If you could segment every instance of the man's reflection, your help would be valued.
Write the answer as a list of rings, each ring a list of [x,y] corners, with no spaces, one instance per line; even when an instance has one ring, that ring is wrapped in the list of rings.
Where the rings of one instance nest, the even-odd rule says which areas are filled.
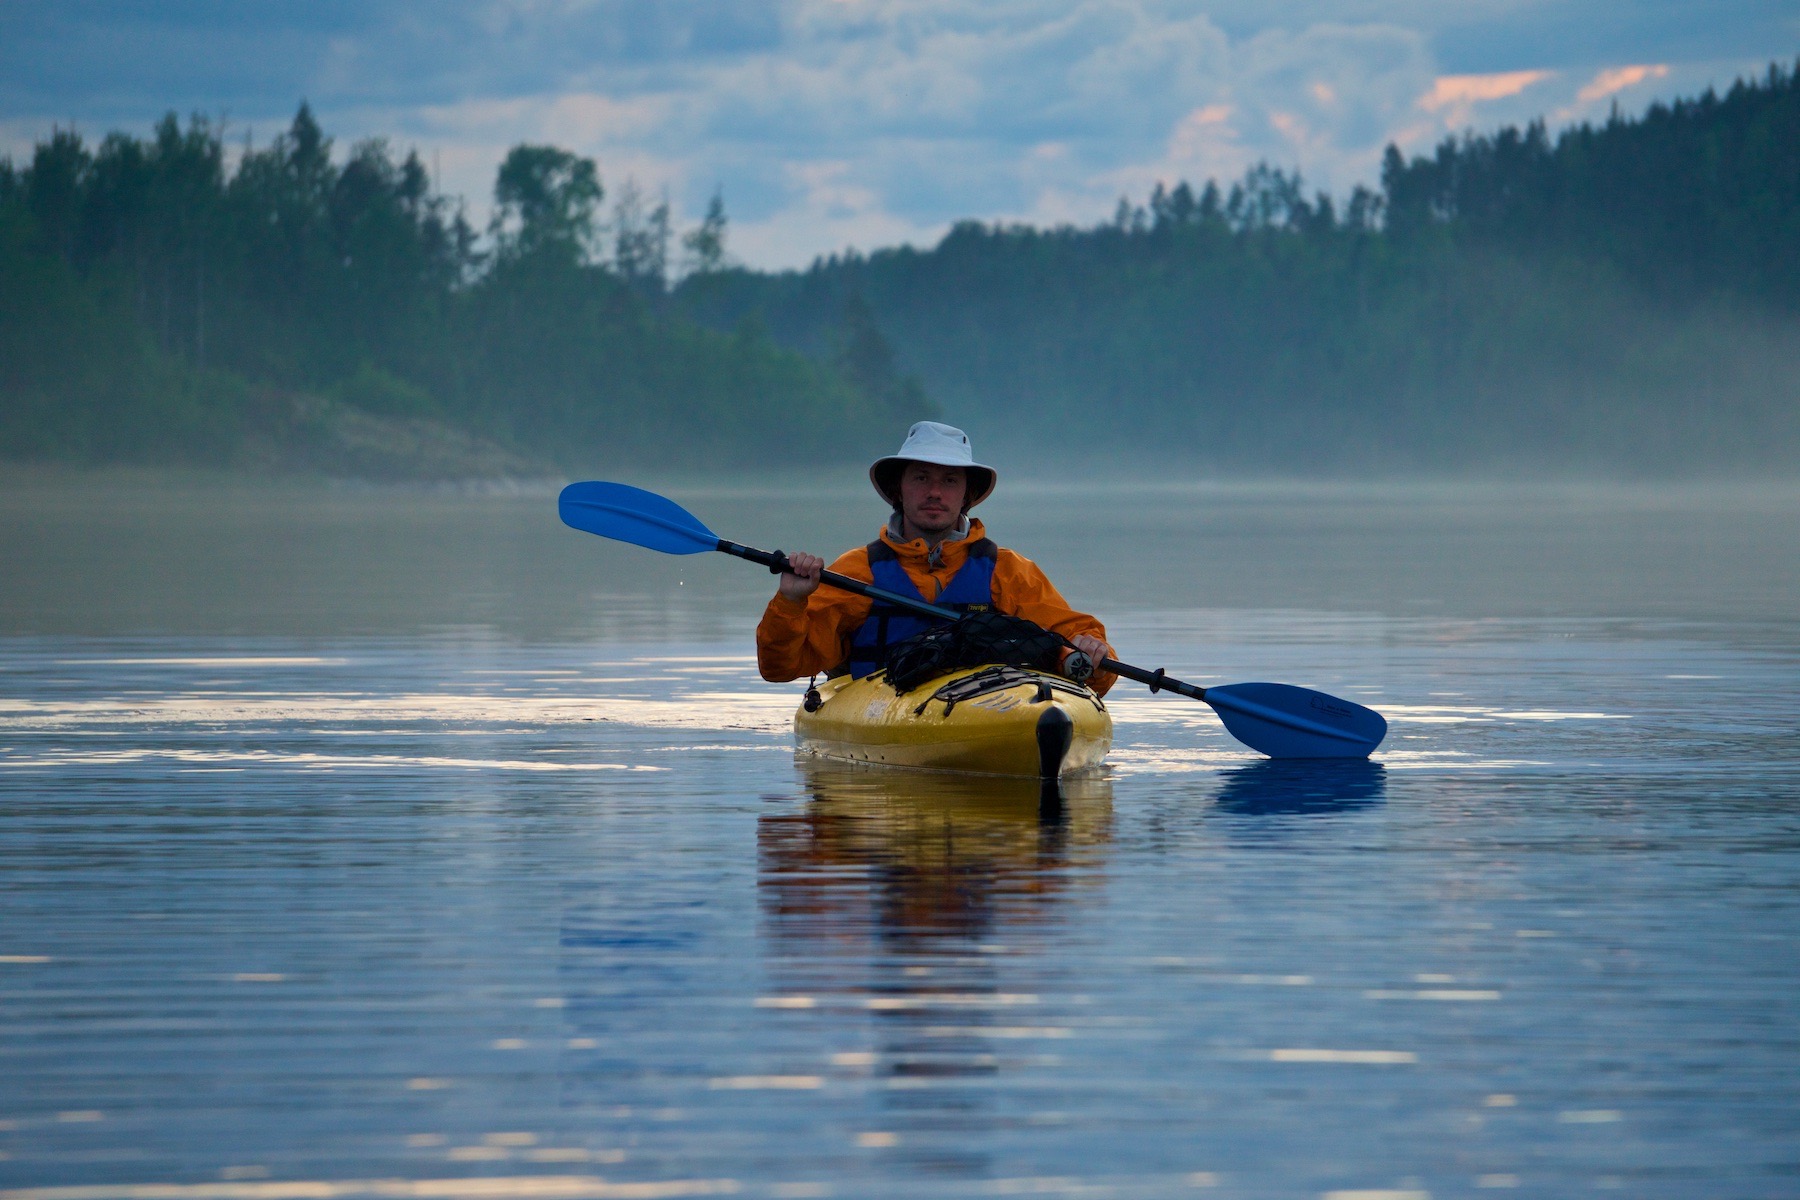
[[[767,815],[759,820],[760,880],[765,915],[776,952],[812,957],[820,937],[854,940],[872,952],[968,954],[1000,924],[1029,926],[1049,916],[1047,905],[1071,887],[1076,867],[1089,867],[1110,836],[1111,787],[1104,778],[1065,783],[1060,790],[1045,790],[1035,781],[864,768],[803,759],[800,764],[810,801],[800,811]]]
[[[982,1091],[944,1086],[960,1078],[989,1075],[1044,1048],[1045,998],[1069,990],[1053,979],[1019,973],[1018,942],[1053,938],[1061,915],[1095,877],[1111,834],[1111,788],[1104,778],[1078,782],[1046,794],[1035,781],[936,775],[801,761],[809,800],[797,811],[768,814],[759,820],[759,883],[770,972],[782,990],[851,1000],[866,1010],[870,1068],[883,1088],[880,1103],[889,1119],[916,1132],[966,1126],[982,1105]],[[977,1164],[937,1163],[938,1168],[964,1170]]]

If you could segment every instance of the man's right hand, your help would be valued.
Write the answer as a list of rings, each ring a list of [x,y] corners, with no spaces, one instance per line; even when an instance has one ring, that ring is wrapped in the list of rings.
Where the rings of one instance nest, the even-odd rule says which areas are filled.
[[[820,577],[824,567],[824,560],[816,556],[800,552],[788,554],[788,570],[781,575],[778,590],[780,595],[791,600],[804,600],[820,587]]]

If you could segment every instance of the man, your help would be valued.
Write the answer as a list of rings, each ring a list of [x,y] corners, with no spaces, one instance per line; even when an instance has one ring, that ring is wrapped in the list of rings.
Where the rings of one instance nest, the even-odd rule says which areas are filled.
[[[1072,609],[1035,563],[986,539],[983,524],[967,513],[994,491],[998,472],[974,461],[967,436],[959,429],[932,421],[914,424],[897,454],[876,460],[868,472],[876,490],[894,509],[877,541],[845,553],[829,567],[832,571],[903,594],[952,607],[984,607],[1029,620],[1067,638],[1094,663],[1113,655],[1098,619]],[[848,591],[820,586],[821,557],[794,552],[756,632],[760,674],[772,683],[845,670],[860,678],[884,666],[887,648],[932,622]],[[1117,677],[1097,669],[1087,684],[1103,695]]]

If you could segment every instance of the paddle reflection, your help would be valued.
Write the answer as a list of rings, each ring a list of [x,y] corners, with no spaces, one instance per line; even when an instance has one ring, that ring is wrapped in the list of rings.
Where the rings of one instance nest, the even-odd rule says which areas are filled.
[[[1224,773],[1224,783],[1213,803],[1221,811],[1250,815],[1292,815],[1343,812],[1376,806],[1386,801],[1386,772],[1380,764],[1364,759],[1318,759],[1310,760],[1267,760]]]
[[[1055,936],[1072,900],[1096,885],[1111,833],[1111,787],[1103,777],[1044,793],[1036,781],[974,778],[835,765],[801,760],[808,800],[800,810],[759,819],[759,881],[768,969],[782,991],[815,997],[821,1014],[859,1011],[860,1061],[872,1076],[882,1119],[896,1131],[923,1134],[980,1123],[991,1091],[940,1085],[1028,1066],[1069,1032],[1047,1008],[1051,999],[1076,990],[1070,981],[1017,975],[1022,946]],[[895,1154],[916,1159],[935,1137],[899,1139]],[[933,1169],[977,1167],[933,1161]]]

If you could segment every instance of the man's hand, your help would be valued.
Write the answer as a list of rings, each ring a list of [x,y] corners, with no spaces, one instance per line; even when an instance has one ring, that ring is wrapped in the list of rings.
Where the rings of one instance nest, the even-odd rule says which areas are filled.
[[[1094,668],[1098,671],[1102,658],[1114,658],[1114,651],[1107,643],[1090,635],[1076,635],[1070,639],[1075,649],[1086,655]]]
[[[820,576],[825,564],[823,558],[797,551],[787,556],[789,567],[780,577],[778,590],[780,595],[791,600],[804,600],[820,586]]]

